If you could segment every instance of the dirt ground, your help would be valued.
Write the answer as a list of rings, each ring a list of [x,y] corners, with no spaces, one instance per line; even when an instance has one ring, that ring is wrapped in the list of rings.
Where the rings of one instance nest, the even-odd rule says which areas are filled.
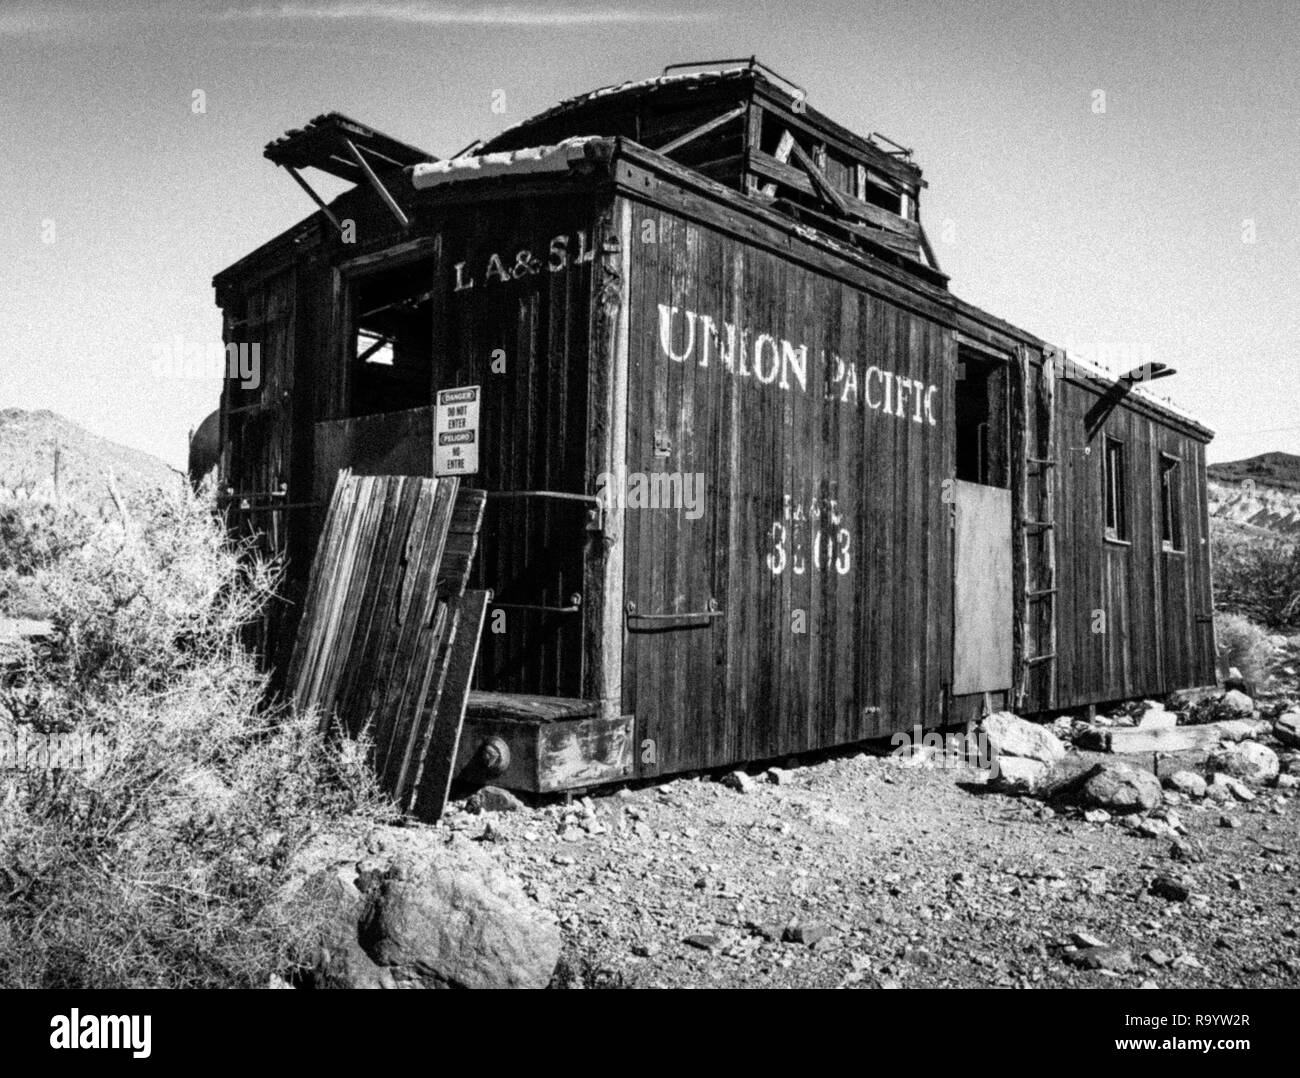
[[[559,914],[568,949],[560,979],[569,986],[688,987],[907,987],[1040,986],[1279,987],[1300,985],[1297,802],[1290,791],[1264,792],[1250,805],[1181,804],[1178,811],[1203,860],[1191,864],[1171,854],[1173,842],[1140,836],[1114,823],[1096,824],[1045,808],[1036,801],[985,791],[973,770],[903,766],[894,758],[859,754],[791,770],[782,785],[761,784],[744,794],[708,779],[687,780],[539,809],[451,816],[446,824],[480,835],[534,896]],[[1128,968],[1088,970],[1066,963],[1064,949],[1078,933],[1129,952]],[[1186,878],[1191,894],[1182,902],[1148,893],[1154,878],[1164,875]],[[780,939],[789,924],[803,926],[795,942]]]
[[[990,791],[975,767],[905,763],[885,746],[876,753],[856,751],[755,779],[747,793],[705,776],[521,810],[475,814],[455,805],[442,824],[481,840],[560,919],[567,947],[556,984],[568,987],[1300,987],[1299,801],[1290,789],[1257,788],[1254,802],[1221,804],[1175,797],[1174,809],[1187,833],[1181,840],[1146,837],[1115,820],[1092,824],[1076,810],[1055,811],[1034,799]],[[1099,969],[1080,968],[1073,946],[1109,946]],[[1161,775],[1199,761],[1192,754],[1168,754],[1159,761]],[[1161,876],[1186,886],[1186,893],[1156,885]],[[1123,761],[1151,767],[1151,758],[1125,757]]]

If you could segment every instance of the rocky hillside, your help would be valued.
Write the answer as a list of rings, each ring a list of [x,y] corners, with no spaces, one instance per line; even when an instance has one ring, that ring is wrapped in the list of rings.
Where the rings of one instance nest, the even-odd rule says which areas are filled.
[[[19,498],[49,498],[55,493],[55,462],[57,453],[59,492],[63,498],[93,505],[108,500],[107,476],[110,471],[121,495],[128,497],[178,482],[178,473],[154,456],[96,436],[64,417],[47,410],[9,409],[0,409],[0,500]]]
[[[1273,452],[1242,460],[1212,465],[1208,467],[1210,515],[1217,524],[1249,534],[1270,534],[1300,539],[1300,456],[1279,452]]]

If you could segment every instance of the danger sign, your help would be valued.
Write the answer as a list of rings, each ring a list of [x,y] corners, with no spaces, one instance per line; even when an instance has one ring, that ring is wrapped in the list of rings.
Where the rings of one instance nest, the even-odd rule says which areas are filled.
[[[472,386],[437,391],[436,399],[434,437],[434,476],[468,475],[478,473],[480,386]]]

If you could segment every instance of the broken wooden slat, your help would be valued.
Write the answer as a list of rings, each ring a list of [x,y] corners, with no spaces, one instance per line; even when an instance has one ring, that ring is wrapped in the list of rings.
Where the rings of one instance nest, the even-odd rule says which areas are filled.
[[[448,649],[448,666],[431,722],[417,751],[419,767],[412,781],[408,807],[423,819],[435,822],[442,814],[450,791],[470,687],[477,656],[490,593],[485,590],[466,591],[459,603],[459,614],[454,639]]]
[[[548,696],[480,691],[470,692],[467,704],[467,714],[473,717],[543,723],[597,715],[601,709],[598,701]]]
[[[425,755],[440,719],[448,675],[457,648],[470,645],[463,640],[470,627],[459,624],[464,612],[462,602],[477,547],[486,499],[485,491],[459,489],[452,510],[452,520],[438,568],[435,589],[440,611],[444,613],[445,625],[433,659],[426,670],[421,709],[415,713],[402,760],[390,773],[391,786],[402,804],[409,805],[413,802],[420,775],[425,766]],[[469,660],[471,678],[477,657],[482,618],[479,617]],[[460,695],[469,692],[468,681]],[[461,718],[456,717],[457,737]],[[439,804],[437,814],[443,810]]]

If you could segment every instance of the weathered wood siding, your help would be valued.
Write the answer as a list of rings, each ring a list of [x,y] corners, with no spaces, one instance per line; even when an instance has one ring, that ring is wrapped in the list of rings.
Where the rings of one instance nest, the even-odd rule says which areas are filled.
[[[951,475],[952,336],[940,325],[827,276],[654,206],[633,202],[629,349],[628,472],[702,474],[703,506],[696,520],[679,508],[627,509],[625,593],[635,615],[693,614],[684,627],[628,632],[624,646],[624,709],[637,716],[642,775],[760,759],[936,724],[951,668],[951,506],[944,498],[944,479]],[[928,415],[910,395],[901,416],[868,405],[883,403],[882,371],[920,383],[932,409]],[[729,370],[721,357],[730,323],[738,351]],[[807,355],[802,379],[783,353],[787,347]],[[711,599],[724,616],[707,618]]]
[[[297,536],[285,511],[275,506],[293,502],[311,482],[301,452],[303,438],[310,439],[309,411],[302,410],[296,366],[298,362],[297,274],[292,267],[250,278],[241,290],[224,298],[223,343],[249,349],[250,368],[224,380],[221,405],[221,477],[234,496],[226,505],[227,522],[234,537],[252,544],[261,556],[286,562],[310,560],[310,553]],[[297,594],[290,585],[270,608],[257,634],[256,648],[269,659],[287,652],[294,628],[293,605]],[[283,489],[284,497],[272,496]]]
[[[1059,391],[1056,455],[1061,462],[1057,528],[1058,600],[1058,695],[1053,705],[1059,708],[1166,693],[1177,688],[1214,683],[1215,669],[1205,492],[1204,443],[1123,404],[1111,410],[1090,437],[1087,418],[1106,390],[1078,378],[1065,378]],[[1104,538],[1104,440],[1107,435],[1123,441],[1130,542],[1118,543]],[[1184,551],[1169,552],[1161,550],[1159,456],[1163,451],[1182,460]]]
[[[457,206],[444,210],[435,305],[436,378],[438,387],[482,384],[480,473],[471,481],[491,493],[533,491],[585,494],[592,276],[601,227],[590,199],[548,196],[505,199]],[[493,602],[564,607],[584,588],[587,506],[581,502],[532,497],[507,499],[489,496],[476,584],[494,590]],[[497,606],[489,611],[476,685],[501,691],[580,696],[583,676],[582,614],[539,612]]]

